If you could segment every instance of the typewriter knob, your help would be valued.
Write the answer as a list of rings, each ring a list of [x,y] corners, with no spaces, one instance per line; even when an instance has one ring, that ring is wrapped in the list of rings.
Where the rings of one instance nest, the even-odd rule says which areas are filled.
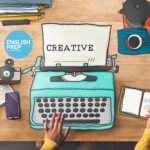
[[[142,38],[138,35],[136,34],[132,34],[134,35],[130,35],[126,41],[126,47],[127,45],[128,49],[133,50],[137,50],[142,46],[143,42]]]

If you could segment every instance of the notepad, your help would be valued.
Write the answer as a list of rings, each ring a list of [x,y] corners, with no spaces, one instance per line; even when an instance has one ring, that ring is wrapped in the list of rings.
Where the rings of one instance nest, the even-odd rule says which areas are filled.
[[[0,85],[0,106],[4,104],[5,102],[5,94],[11,92],[15,91],[10,87],[12,86],[8,85]]]
[[[150,112],[150,91],[138,89],[126,87],[122,87],[120,98],[119,108],[119,112],[123,113],[127,115],[132,115],[136,117],[140,117],[145,118],[148,113],[149,110]]]

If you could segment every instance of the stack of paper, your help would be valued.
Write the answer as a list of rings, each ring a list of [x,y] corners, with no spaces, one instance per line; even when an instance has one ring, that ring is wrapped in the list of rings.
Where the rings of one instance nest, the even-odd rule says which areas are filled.
[[[6,85],[0,85],[0,96],[1,94],[0,101],[0,106],[4,104],[5,102],[5,94],[11,92],[15,91],[10,87],[12,86]]]
[[[43,10],[51,6],[51,0],[12,0],[1,0],[0,3],[0,21],[4,22],[4,21],[8,22],[9,21],[13,21],[15,22],[20,21],[24,21],[39,20],[43,18],[45,13],[44,12]]]

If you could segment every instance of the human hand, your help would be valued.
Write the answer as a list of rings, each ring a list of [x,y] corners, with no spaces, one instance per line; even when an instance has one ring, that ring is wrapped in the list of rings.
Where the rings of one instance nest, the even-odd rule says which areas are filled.
[[[66,138],[68,135],[70,131],[70,127],[64,131],[63,131],[62,127],[63,127],[64,118],[61,112],[59,115],[56,115],[56,113],[54,113],[50,122],[50,127],[48,127],[48,120],[49,122],[48,118],[45,123],[46,127],[45,128],[45,138],[47,138],[57,143],[58,144],[62,143]]]

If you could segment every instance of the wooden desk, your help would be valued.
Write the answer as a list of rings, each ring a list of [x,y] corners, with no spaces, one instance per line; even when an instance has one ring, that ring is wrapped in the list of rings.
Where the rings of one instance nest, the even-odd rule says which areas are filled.
[[[33,65],[37,56],[42,56],[42,41],[41,24],[48,22],[86,22],[102,24],[111,24],[113,25],[109,54],[117,53],[117,30],[123,28],[122,21],[122,15],[117,14],[118,10],[122,7],[122,0],[112,0],[114,1],[107,0],[103,1],[99,0],[53,0],[53,8],[47,10],[45,18],[41,21],[33,22],[28,26],[16,26],[4,27],[0,26],[0,65],[2,66],[5,59],[9,57],[5,52],[4,47],[4,40],[9,32],[16,30],[23,30],[29,33],[33,39],[33,50],[30,55],[26,58],[21,60],[15,60],[16,62],[15,66],[19,66],[25,68]],[[28,141],[43,140],[43,131],[39,131],[31,129],[29,125],[29,90],[31,85],[32,79],[31,74],[27,74],[22,76],[22,81],[20,85],[13,86],[15,90],[20,91],[21,100],[21,104],[22,116],[21,120],[13,121],[8,121],[5,116],[5,107],[0,107],[0,141]],[[143,120],[117,115],[115,127],[111,130],[105,131],[72,131],[67,140],[72,141],[137,141],[143,132],[146,122]],[[150,89],[150,62],[149,55],[133,56],[124,56],[118,54],[117,62],[120,66],[120,73],[115,75],[116,87],[116,98],[117,104],[120,91],[121,85],[131,86],[139,88]]]

